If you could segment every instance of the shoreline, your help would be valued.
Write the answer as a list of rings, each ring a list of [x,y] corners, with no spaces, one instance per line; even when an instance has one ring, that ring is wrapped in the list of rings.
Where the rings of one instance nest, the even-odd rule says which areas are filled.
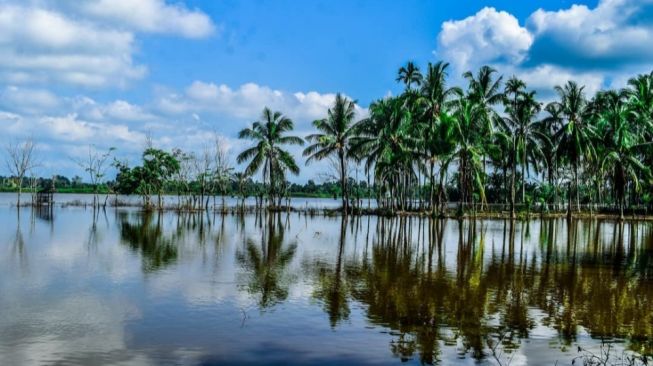
[[[35,205],[30,202],[20,204],[20,208],[26,208],[49,209],[74,207],[99,210],[129,208],[144,212],[202,213],[206,212],[227,215],[255,214],[264,212],[283,213],[296,213],[311,216],[335,217],[344,215],[342,208],[287,206],[264,207],[251,205],[239,206],[212,206],[201,208],[193,208],[171,205],[166,205],[162,207],[146,207],[141,203],[131,203],[110,201],[106,204],[94,205],[88,202],[73,201],[71,202],[56,202],[51,205]],[[493,212],[487,211],[467,212],[461,216],[454,210],[449,210],[443,214],[434,215],[429,211],[397,211],[391,212],[386,209],[370,208],[352,208],[347,215],[352,216],[401,217],[410,217],[457,220],[511,220],[510,212]],[[627,214],[620,220],[619,214],[590,211],[572,212],[571,219],[590,220],[638,221],[653,221],[653,214]],[[539,212],[516,212],[515,221],[520,221],[536,219],[555,219],[568,218],[568,213],[559,211]],[[12,208],[17,208],[16,203],[0,204],[0,206]]]

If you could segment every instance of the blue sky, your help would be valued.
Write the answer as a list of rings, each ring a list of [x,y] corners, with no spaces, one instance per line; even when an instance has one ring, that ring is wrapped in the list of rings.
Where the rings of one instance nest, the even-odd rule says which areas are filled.
[[[0,138],[2,144],[32,136],[38,142],[42,163],[37,174],[84,174],[73,161],[87,154],[89,143],[100,149],[116,146],[118,157],[135,163],[148,135],[158,147],[199,152],[219,136],[232,157],[247,143],[236,140],[236,132],[255,120],[265,105],[283,111],[295,120],[299,135],[310,132],[310,121],[324,115],[336,92],[342,92],[358,101],[361,117],[370,101],[401,90],[394,80],[398,68],[410,59],[421,65],[441,59],[451,62],[451,82],[462,84],[461,73],[488,63],[507,76],[514,74],[524,79],[544,100],[552,98],[552,87],[572,78],[586,85],[589,94],[606,87],[622,87],[629,77],[653,69],[653,0],[545,1],[472,0],[453,2],[418,0],[386,1],[194,0],[178,1],[156,0],[0,0],[0,123],[5,131]],[[320,163],[303,170],[297,181],[314,178],[327,167]]]

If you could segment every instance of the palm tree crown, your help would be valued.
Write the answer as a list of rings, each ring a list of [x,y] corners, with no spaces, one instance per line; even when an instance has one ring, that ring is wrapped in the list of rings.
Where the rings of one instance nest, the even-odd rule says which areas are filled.
[[[237,158],[238,163],[249,161],[244,174],[252,175],[261,169],[263,170],[263,180],[269,184],[269,193],[271,199],[279,195],[281,191],[281,185],[285,183],[285,171],[289,171],[293,174],[298,175],[300,170],[293,156],[287,151],[282,149],[282,145],[303,145],[304,141],[300,137],[286,135],[287,132],[292,131],[294,126],[292,120],[277,111],[273,113],[267,106],[262,113],[261,120],[253,123],[252,127],[243,129],[239,133],[239,138],[254,140],[256,144],[240,153]]]

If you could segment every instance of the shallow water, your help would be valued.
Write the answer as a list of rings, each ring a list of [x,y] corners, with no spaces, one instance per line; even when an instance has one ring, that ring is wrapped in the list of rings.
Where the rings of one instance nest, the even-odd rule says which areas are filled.
[[[296,208],[329,209],[342,207],[340,198],[314,198],[290,197],[290,205]],[[90,194],[55,193],[53,199],[56,206],[85,205],[92,205],[94,196]],[[16,205],[17,197],[17,193],[5,192],[0,192],[0,207],[5,206],[10,207]],[[135,205],[143,203],[139,195],[118,195],[117,198],[121,204]],[[179,201],[179,197],[174,195],[164,195],[162,200],[164,205],[168,207],[176,205]],[[233,207],[244,203],[236,197],[224,197],[224,204],[228,207]],[[222,205],[223,201],[221,196],[209,197],[209,205],[218,207]],[[99,195],[100,202],[105,202],[105,198],[109,204],[117,199],[115,195]],[[365,199],[361,201],[361,207],[376,207],[376,201]],[[256,198],[252,197],[248,197],[243,201],[246,206],[256,206]],[[31,202],[31,194],[27,193],[23,193],[21,197],[22,203]],[[285,199],[283,204],[286,204]]]
[[[109,365],[328,364],[389,364],[410,363],[534,365],[571,364],[579,346],[599,353],[602,343],[614,346],[613,354],[634,351],[650,354],[653,349],[653,229],[649,223],[627,223],[553,220],[510,223],[505,221],[433,221],[411,218],[389,220],[374,217],[328,218],[289,214],[230,216],[161,214],[146,214],[124,209],[95,213],[87,208],[55,208],[53,212],[0,207],[0,365]]]

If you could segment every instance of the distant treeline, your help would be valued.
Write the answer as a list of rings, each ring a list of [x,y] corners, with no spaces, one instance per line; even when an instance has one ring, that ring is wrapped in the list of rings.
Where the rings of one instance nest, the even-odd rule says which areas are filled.
[[[95,185],[83,181],[82,177],[76,176],[69,178],[61,175],[57,175],[52,178],[23,178],[23,191],[31,191],[30,187],[34,186],[36,191],[48,189],[54,187],[55,193],[68,193],[91,194],[96,192],[100,194],[108,194],[123,193],[116,190],[117,186],[114,180]],[[304,184],[292,183],[288,182],[290,197],[337,198],[342,195],[338,181],[332,181],[317,183],[313,180],[309,180]],[[224,194],[233,197],[243,196],[248,197],[253,197],[266,193],[264,184],[248,177],[244,182],[241,190],[238,182],[230,181]],[[363,198],[374,197],[374,187],[363,181],[355,183],[352,179],[350,183],[354,189],[356,197]],[[16,177],[0,176],[0,192],[18,192],[18,186]],[[173,181],[166,181],[162,193],[167,194],[177,194],[180,190],[180,184]],[[192,194],[200,194],[202,190],[201,181],[193,181],[188,184],[189,189],[184,192]],[[134,192],[123,192],[127,194]],[[207,191],[207,195],[212,193]]]

